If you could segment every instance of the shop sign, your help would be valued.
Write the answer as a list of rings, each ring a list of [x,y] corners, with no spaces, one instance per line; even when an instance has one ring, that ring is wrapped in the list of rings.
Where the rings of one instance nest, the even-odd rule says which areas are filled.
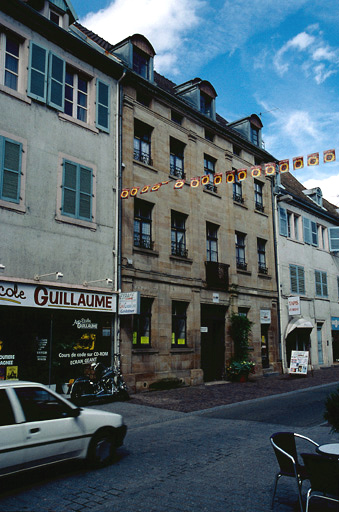
[[[298,296],[294,296],[292,297],[288,297],[288,311],[290,316],[296,315],[300,315],[301,313],[300,301],[300,297]]]
[[[271,310],[260,310],[260,323],[263,324],[270,324],[271,322]]]
[[[140,292],[126,292],[120,293],[119,298],[119,314],[122,315],[136,314],[140,314]]]
[[[339,331],[339,317],[331,317],[331,327],[332,331]]]
[[[307,375],[309,351],[291,351],[291,357],[290,364],[289,373],[294,374]]]
[[[0,281],[0,305],[17,306],[71,310],[81,310],[103,312],[116,312],[116,295],[102,293],[78,291],[63,289],[50,288],[42,285],[33,285]]]

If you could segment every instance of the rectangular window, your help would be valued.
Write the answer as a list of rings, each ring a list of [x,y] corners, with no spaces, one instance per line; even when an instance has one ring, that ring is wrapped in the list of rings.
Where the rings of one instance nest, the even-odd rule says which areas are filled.
[[[315,271],[315,285],[316,295],[319,296],[324,297],[328,297],[327,275],[327,274],[328,273],[316,270]]]
[[[200,112],[210,117],[212,116],[212,98],[201,91],[200,92]]]
[[[246,235],[242,233],[236,231],[235,236],[236,258],[236,265],[237,269],[243,270],[247,270],[246,256],[245,251],[245,241]]]
[[[339,301],[339,276],[337,276],[337,285],[338,299]]]
[[[153,249],[152,232],[152,212],[153,204],[148,202],[136,199],[134,206],[134,246],[137,247],[147,249]]]
[[[176,123],[176,124],[181,125],[183,120],[183,116],[177,112],[172,110],[171,113],[171,120]]]
[[[208,155],[204,155],[204,174],[208,176],[209,176],[209,181],[210,182],[205,185],[205,189],[215,192],[217,191],[217,187],[214,184],[215,168],[216,160]]]
[[[299,240],[299,228],[300,216],[294,214],[294,238],[295,240]]]
[[[172,301],[172,338],[171,343],[173,347],[173,345],[182,346],[186,345],[187,318],[187,303],[184,302]]]
[[[8,138],[0,136],[0,199],[15,203],[20,203],[20,191],[21,169],[22,144]]]
[[[207,222],[206,225],[206,239],[207,257],[207,261],[211,261],[218,262],[218,231],[219,227],[217,225]]]
[[[329,238],[329,243],[330,251],[333,252],[339,252],[339,227],[330,227],[332,228],[328,228]]]
[[[264,211],[263,198],[263,183],[260,182],[256,180],[254,182],[254,192],[255,198],[254,196],[255,202],[255,209],[262,212]]]
[[[258,238],[257,240],[257,244],[258,264],[258,272],[262,274],[267,274],[268,270],[266,264],[266,240],[265,240]]]
[[[280,235],[285,236],[287,237],[288,233],[287,220],[287,212],[285,208],[281,207],[279,207],[279,231]]]
[[[86,123],[88,119],[88,96],[89,84],[87,79],[82,75],[76,72],[71,67],[67,67],[66,72],[65,87],[64,113]],[[97,99],[97,118],[99,107]]]
[[[321,364],[319,365],[324,364],[323,356],[322,337],[322,328],[323,324],[321,323],[317,323],[317,336],[318,354],[318,363]]]
[[[316,246],[318,246],[318,233],[317,224],[309,219],[305,217],[303,217],[303,223],[304,241],[306,244],[310,244]]]
[[[151,136],[152,128],[145,124],[135,119],[134,126],[134,159],[148,165],[152,165],[151,154]]]
[[[92,221],[92,203],[93,173],[92,169],[71,161],[64,159],[63,164],[62,202],[62,214],[71,217],[82,220]]]
[[[147,79],[149,79],[149,63],[150,59],[148,55],[138,49],[134,46],[133,47],[133,71],[134,71],[143,77]]]
[[[185,144],[171,137],[170,140],[170,175],[181,179],[185,179],[184,168],[184,152]]]
[[[141,297],[140,302],[140,315],[133,315],[133,346],[146,347],[151,346],[151,325],[152,307],[153,299]]]
[[[258,146],[259,144],[259,130],[251,125],[251,140],[254,145]]]
[[[47,81],[48,59],[48,51],[44,48],[39,46],[31,41],[30,44],[29,76],[28,83],[28,96],[40,101],[45,102],[47,101]]]
[[[292,265],[292,264],[289,266],[290,270],[290,274],[291,292],[300,294],[305,295],[305,276],[304,267],[303,267],[296,265]]]
[[[2,50],[0,56],[0,62],[3,62],[3,75],[1,72],[1,82],[7,87],[13,90],[18,91],[19,83],[19,60],[20,44],[14,35],[4,33],[0,35],[0,50]]]
[[[239,182],[237,177],[236,175],[235,180],[233,183],[233,200],[238,203],[241,203],[241,205],[244,201],[242,191],[242,182]]]
[[[172,211],[171,216],[171,254],[176,256],[187,257],[186,240],[186,222],[187,216],[178,212]]]
[[[291,228],[292,218],[292,214],[289,212],[287,212],[287,235],[290,239],[291,237]]]
[[[98,79],[96,84],[97,88],[96,90],[97,94],[96,105],[97,105],[96,120],[96,126],[104,131],[109,132],[109,121],[110,107],[109,102],[110,96],[109,85]]]

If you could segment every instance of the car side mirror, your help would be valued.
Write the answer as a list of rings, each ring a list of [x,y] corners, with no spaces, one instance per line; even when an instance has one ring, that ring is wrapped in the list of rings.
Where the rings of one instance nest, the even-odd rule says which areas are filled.
[[[81,408],[71,408],[71,410],[70,415],[75,418],[79,416],[81,411]]]

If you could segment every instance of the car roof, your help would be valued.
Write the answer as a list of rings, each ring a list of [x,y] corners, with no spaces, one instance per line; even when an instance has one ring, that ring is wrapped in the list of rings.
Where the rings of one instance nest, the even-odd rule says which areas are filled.
[[[39,386],[45,387],[43,384],[35,382],[28,381],[12,380],[2,380],[4,381],[0,381],[0,387],[10,387],[14,385],[17,386],[36,386],[34,385]]]

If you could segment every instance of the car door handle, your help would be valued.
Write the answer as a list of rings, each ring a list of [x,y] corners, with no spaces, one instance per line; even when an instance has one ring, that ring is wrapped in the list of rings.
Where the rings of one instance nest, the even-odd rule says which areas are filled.
[[[32,428],[31,430],[30,428],[30,433],[36,433],[40,431],[40,428]]]

